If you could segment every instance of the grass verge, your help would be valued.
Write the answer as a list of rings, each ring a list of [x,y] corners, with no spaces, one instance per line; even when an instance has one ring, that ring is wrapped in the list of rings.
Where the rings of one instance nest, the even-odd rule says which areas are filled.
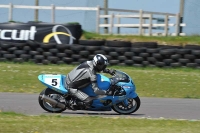
[[[199,132],[200,121],[184,120],[167,120],[161,119],[157,120],[153,119],[135,119],[126,117],[126,118],[115,117],[111,118],[95,117],[73,117],[57,115],[53,115],[49,116],[45,115],[37,116],[28,116],[11,112],[0,112],[0,132],[3,133],[60,133],[92,133],[90,132],[97,133],[134,133],[132,132],[141,133],[162,133],[160,132],[167,133],[195,133]]]
[[[179,98],[200,98],[200,92],[199,88],[200,82],[200,70],[196,69],[183,68],[173,69],[148,68],[123,67],[118,66],[114,66],[109,68],[118,69],[125,72],[130,75],[133,79],[136,86],[137,90],[136,90],[139,96],[146,97],[158,97]],[[76,66],[68,65],[39,65],[27,63],[22,64],[8,63],[0,63],[0,92],[17,92],[34,93],[38,93],[42,91],[45,87],[45,86],[41,84],[37,78],[39,74],[45,73],[48,74],[66,74]]]
[[[184,46],[186,44],[200,44],[200,37],[199,35],[187,36],[166,36],[168,37],[162,36],[145,36],[127,35],[102,35],[90,32],[87,32],[85,30],[81,38],[82,39],[87,39],[85,40],[91,39],[95,39],[102,40],[100,39],[111,40],[121,40],[135,42],[157,42],[158,44],[173,45],[179,45]]]

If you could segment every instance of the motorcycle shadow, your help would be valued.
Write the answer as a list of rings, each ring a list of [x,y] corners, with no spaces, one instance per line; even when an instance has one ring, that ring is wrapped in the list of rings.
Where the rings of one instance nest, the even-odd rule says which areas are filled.
[[[87,115],[94,116],[92,115],[99,116],[141,116],[139,117],[146,115],[144,114],[130,114],[126,115],[120,114],[113,112],[108,111],[110,112],[103,111],[105,112],[99,111],[99,112],[97,111],[93,112],[95,111],[90,112],[92,111],[66,111],[68,112],[63,112],[60,114],[73,115]]]

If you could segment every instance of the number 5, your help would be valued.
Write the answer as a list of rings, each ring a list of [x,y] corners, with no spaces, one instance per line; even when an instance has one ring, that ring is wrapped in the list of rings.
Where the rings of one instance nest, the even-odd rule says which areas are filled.
[[[50,85],[55,86],[57,86],[58,82],[57,84],[57,79],[52,79],[52,84]]]

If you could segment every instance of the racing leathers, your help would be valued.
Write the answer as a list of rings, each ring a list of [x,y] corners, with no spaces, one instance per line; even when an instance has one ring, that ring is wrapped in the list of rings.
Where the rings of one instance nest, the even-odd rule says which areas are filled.
[[[97,79],[96,72],[94,68],[93,63],[92,61],[87,61],[74,68],[68,75],[67,73],[66,80],[66,84],[68,89],[70,93],[85,103],[86,106],[90,106],[92,104],[93,98],[88,96],[87,94],[81,91],[81,89],[91,84],[95,94],[100,95],[106,95],[107,93],[108,92],[104,90],[100,90],[97,85]]]

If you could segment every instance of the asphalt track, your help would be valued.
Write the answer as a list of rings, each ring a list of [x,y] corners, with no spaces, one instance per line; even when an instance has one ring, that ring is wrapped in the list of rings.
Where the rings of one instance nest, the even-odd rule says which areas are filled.
[[[141,100],[141,106],[139,110],[133,114],[129,115],[119,115],[113,111],[98,112],[90,111],[71,111],[67,110],[60,114],[67,116],[91,116],[112,117],[116,117],[116,116],[120,117],[151,118],[155,118],[178,119],[199,120],[200,120],[200,99],[190,99],[168,98],[146,98],[142,97]],[[0,110],[3,111],[12,111],[29,115],[39,115],[43,114],[47,115],[51,115],[53,113],[49,113],[43,110],[38,103],[38,94],[13,93],[0,93]]]

